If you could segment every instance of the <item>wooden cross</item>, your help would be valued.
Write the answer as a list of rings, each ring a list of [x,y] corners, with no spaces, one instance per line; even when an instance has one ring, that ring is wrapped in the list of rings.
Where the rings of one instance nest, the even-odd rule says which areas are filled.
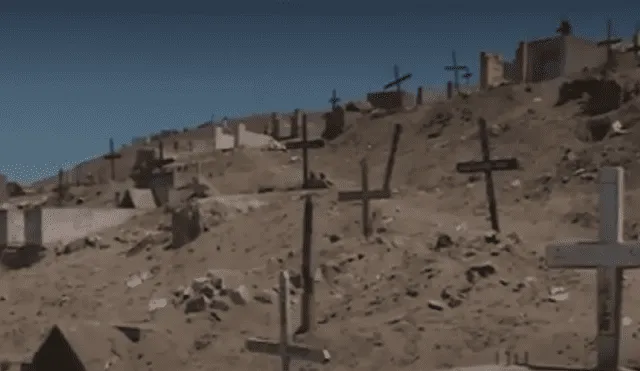
[[[121,158],[121,154],[116,152],[115,151],[113,138],[110,138],[109,142],[109,146],[110,150],[109,154],[105,155],[104,158],[105,159],[110,161],[111,179],[113,181],[115,181],[115,160]]]
[[[282,363],[282,371],[289,371],[291,362],[294,359],[304,360],[324,364],[330,362],[330,355],[327,349],[316,349],[300,345],[293,344],[290,323],[290,302],[289,298],[290,286],[290,279],[288,271],[281,271],[279,278],[279,299],[280,321],[280,337],[279,342],[275,342],[254,338],[247,339],[245,343],[246,349],[251,352],[261,353],[271,355],[279,355]]]
[[[519,164],[517,158],[491,159],[486,126],[486,122],[484,118],[478,118],[479,130],[479,134],[481,146],[483,161],[474,161],[464,162],[456,164],[456,170],[460,173],[470,173],[483,172],[485,176],[486,193],[489,205],[489,209],[492,229],[497,232],[500,232],[497,210],[497,205],[494,188],[492,173],[493,171],[510,170],[514,170],[519,169]]]
[[[332,92],[332,96],[329,100],[330,104],[331,102],[332,111],[335,111],[336,109],[336,105],[341,99],[337,97],[336,91],[334,88]]]
[[[393,170],[395,162],[395,158],[398,147],[400,137],[402,133],[402,124],[394,124],[394,132],[392,137],[392,141],[388,159],[383,184],[383,189],[390,195],[386,198],[389,198],[391,193],[390,186]]]
[[[620,38],[612,39],[612,21],[608,19],[607,24],[607,38],[597,43],[598,46],[607,46],[607,55],[606,68],[612,68],[614,60],[613,59],[613,52],[612,45],[619,43],[623,40]]]
[[[455,50],[453,51],[452,52],[452,65],[448,66],[445,66],[445,70],[448,71],[453,71],[454,73],[454,87],[456,91],[459,91],[459,72],[463,70],[468,70],[468,67],[465,65],[458,65],[457,62],[456,54]]]
[[[64,175],[64,170],[60,167],[58,174],[58,185],[56,189],[58,196],[58,202],[59,206],[61,206],[66,196],[67,188],[68,188],[66,182],[65,184]]]
[[[394,65],[394,80],[386,84],[383,88],[385,90],[391,87],[396,86],[398,92],[401,92],[401,83],[406,80],[410,79],[412,77],[412,73],[409,73],[402,76],[400,76],[399,71],[399,67],[396,65]]]
[[[633,268],[640,268],[640,242],[623,242],[623,228],[624,210],[623,206],[624,188],[624,176],[623,169],[618,167],[605,167],[600,170],[599,189],[599,217],[600,223],[598,241],[554,244],[546,247],[546,257],[547,265],[551,268],[558,268],[597,269],[597,332],[596,345],[598,357],[596,369],[606,371],[618,371],[620,336],[621,331],[620,322],[622,302],[622,285],[623,279],[622,270]]]
[[[375,199],[387,199],[391,197],[391,189],[390,185],[395,163],[395,158],[397,151],[400,137],[403,129],[401,124],[394,124],[394,132],[392,137],[392,141],[384,177],[382,189],[371,191],[368,193]],[[346,201],[361,200],[361,191],[343,191],[338,193],[338,201]]]
[[[311,188],[309,173],[308,154],[308,149],[323,148],[325,144],[323,139],[318,139],[309,141],[307,131],[307,115],[303,113],[302,122],[302,140],[297,142],[290,142],[286,143],[286,149],[302,149],[303,173],[303,179],[302,188],[307,189]]]
[[[338,192],[338,201],[343,202],[345,201],[362,200],[362,227],[364,238],[369,238],[372,233],[372,227],[370,217],[370,200],[383,199],[388,199],[391,197],[390,190],[385,189],[370,191],[369,189],[368,176],[368,167],[366,158],[364,158],[360,161],[361,173],[361,181],[362,189],[359,191]]]
[[[314,273],[315,266],[312,249],[313,223],[313,204],[311,195],[307,194],[305,198],[303,220],[302,259],[302,276],[303,290],[301,308],[301,323],[295,334],[310,333],[314,333],[316,324],[314,306],[315,302]]]

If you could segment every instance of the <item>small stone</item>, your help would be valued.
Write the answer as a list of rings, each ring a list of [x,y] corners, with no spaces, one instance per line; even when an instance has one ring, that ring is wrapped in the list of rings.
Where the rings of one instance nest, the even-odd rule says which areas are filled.
[[[211,309],[223,311],[228,311],[230,308],[229,304],[219,299],[214,299],[210,302],[209,306]]]
[[[428,303],[428,308],[439,311],[443,311],[445,307],[445,304],[439,301],[435,300],[428,300],[427,305]]]
[[[275,294],[276,293],[272,290],[266,289],[268,290],[263,290],[255,295],[254,294],[254,299],[258,302],[266,304],[270,304],[274,302]]]
[[[233,303],[237,305],[245,305],[251,300],[251,296],[249,290],[246,286],[242,285],[240,285],[240,286],[233,290],[229,291],[229,296]]]
[[[199,277],[192,280],[191,289],[192,287],[193,291],[198,293],[203,289],[205,285],[209,284],[212,281],[207,277]]]
[[[436,251],[453,246],[453,242],[452,238],[448,235],[443,233],[440,233],[437,238],[435,249]]]
[[[548,298],[550,302],[559,302],[568,300],[569,296],[569,294],[564,287],[551,287],[549,291],[550,293]]]
[[[185,309],[185,313],[187,314],[191,313],[200,312],[206,309],[207,303],[206,299],[202,296],[197,296],[190,299],[186,302]]]
[[[151,299],[148,304],[148,310],[149,312],[153,312],[159,309],[161,309],[167,306],[168,302],[166,298],[160,298],[158,299]]]

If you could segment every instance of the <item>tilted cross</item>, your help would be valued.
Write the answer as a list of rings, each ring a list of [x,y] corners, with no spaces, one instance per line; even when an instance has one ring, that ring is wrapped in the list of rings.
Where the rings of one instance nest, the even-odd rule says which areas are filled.
[[[640,24],[636,24],[636,26],[633,38],[633,46],[630,47],[625,51],[634,53],[635,59],[637,60],[639,56],[638,53],[640,50],[640,45],[639,41],[640,33]]]
[[[622,273],[624,269],[640,268],[640,242],[623,242],[623,232],[624,210],[623,206],[624,188],[624,173],[622,168],[616,167],[605,167],[600,170],[599,189],[599,217],[600,223],[598,241],[553,244],[546,247],[546,263],[551,268],[558,268],[597,269],[597,332],[596,345],[598,357],[596,370],[618,371],[619,353],[621,326],[622,290],[623,277]]]
[[[330,104],[331,102],[332,111],[335,111],[336,109],[336,105],[341,99],[337,97],[336,91],[334,88],[332,92],[332,96],[329,100]]]
[[[391,87],[396,86],[398,92],[401,92],[401,83],[406,80],[410,79],[412,77],[412,73],[409,73],[402,76],[400,76],[399,71],[399,67],[396,65],[394,65],[394,80],[386,84],[383,88],[385,90]]]
[[[290,287],[290,279],[288,271],[281,271],[279,278],[279,291],[280,337],[279,342],[275,342],[254,338],[247,339],[245,343],[246,349],[251,352],[280,356],[282,364],[282,371],[289,371],[291,362],[294,359],[304,360],[324,364],[330,362],[330,353],[325,349],[316,349],[300,345],[293,344],[290,320],[290,301],[289,297]]]
[[[454,73],[454,87],[456,91],[459,91],[459,72],[463,70],[468,70],[468,67],[465,65],[458,65],[457,63],[456,52],[452,50],[452,65],[448,66],[445,66],[445,70],[448,71],[453,71]]]
[[[358,200],[362,200],[363,204],[362,216],[363,230],[364,237],[368,238],[372,232],[369,217],[369,201],[373,199],[387,199],[391,198],[391,189],[390,185],[394,168],[396,155],[401,134],[403,129],[401,124],[395,124],[389,155],[383,181],[382,189],[370,191],[368,181],[368,168],[365,158],[361,162],[361,176],[362,190],[356,191],[342,191],[338,193],[338,201],[341,202]]]
[[[622,40],[621,38],[617,38],[613,39],[612,36],[612,21],[608,19],[607,24],[607,38],[597,43],[598,46],[607,46],[607,53],[606,68],[611,68],[614,62],[613,55],[613,51],[612,47],[613,45],[621,42]]]
[[[300,327],[297,329],[296,334],[307,333],[314,333],[316,325],[314,303],[315,305],[314,268],[315,270],[314,258],[312,248],[313,224],[313,204],[311,194],[306,194],[305,198],[303,220],[302,259],[302,267],[301,271],[303,288],[301,308],[301,320]]]
[[[361,173],[361,186],[363,188],[359,191],[338,192],[338,201],[341,202],[358,200],[362,200],[362,227],[364,238],[369,238],[372,233],[372,227],[370,217],[370,201],[380,199],[388,199],[391,197],[391,193],[389,189],[385,189],[370,191],[369,189],[368,174],[368,167],[366,158],[364,158],[360,161]]]
[[[517,158],[491,159],[486,126],[486,122],[484,118],[478,118],[479,130],[479,134],[481,146],[483,161],[474,161],[464,162],[456,164],[456,170],[460,173],[470,173],[483,172],[485,175],[485,183],[491,221],[491,226],[494,231],[500,232],[494,186],[492,172],[504,170],[514,170],[519,169],[519,164]]]
[[[402,124],[395,124],[392,139],[389,155],[385,172],[383,186],[383,190],[386,190],[390,195],[390,185],[394,166],[395,162],[395,158],[397,151],[400,137],[402,133]]]
[[[308,154],[308,149],[323,148],[325,144],[323,139],[317,139],[310,141],[308,139],[307,126],[307,115],[303,113],[302,120],[302,140],[297,142],[290,142],[286,143],[286,149],[302,149],[302,155],[303,167],[302,171],[303,179],[302,188],[307,189],[311,188],[309,173]]]
[[[116,152],[115,151],[113,138],[110,138],[109,143],[109,147],[110,149],[108,154],[104,156],[104,160],[105,159],[110,161],[111,179],[113,181],[115,181],[115,160],[121,158],[121,154]]]

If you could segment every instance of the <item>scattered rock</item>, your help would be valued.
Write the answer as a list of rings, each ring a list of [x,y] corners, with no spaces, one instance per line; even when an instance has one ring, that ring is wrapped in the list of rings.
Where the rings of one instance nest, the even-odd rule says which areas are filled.
[[[439,301],[435,300],[427,300],[428,308],[439,311],[443,311],[445,307],[445,304]]]
[[[266,304],[271,304],[274,302],[275,298],[275,292],[272,290],[263,290],[253,296],[255,297],[253,297],[255,301]]]
[[[200,312],[205,310],[207,306],[207,301],[204,296],[201,295],[191,298],[186,301],[185,310],[185,314]]]
[[[435,249],[436,251],[440,251],[442,249],[448,248],[454,245],[454,243],[452,239],[449,235],[442,233],[440,233],[437,238]]]
[[[246,305],[251,299],[251,295],[248,288],[244,285],[240,285],[240,286],[235,289],[234,289],[229,292],[229,296],[233,303],[237,305]]]
[[[551,287],[549,291],[549,296],[548,298],[550,302],[559,302],[568,300],[569,296],[569,294],[564,287]]]

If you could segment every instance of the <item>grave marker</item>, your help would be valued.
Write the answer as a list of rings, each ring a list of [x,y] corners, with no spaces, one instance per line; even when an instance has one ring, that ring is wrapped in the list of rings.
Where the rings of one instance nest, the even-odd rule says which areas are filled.
[[[66,183],[65,184],[64,174],[64,170],[60,167],[58,174],[58,184],[56,188],[56,192],[58,197],[58,204],[60,207],[63,203],[67,193],[68,187]]]
[[[640,52],[640,24],[639,22],[636,26],[635,31],[633,37],[633,45],[625,50],[628,52],[634,53],[634,55],[637,62],[639,56],[638,52]]]
[[[373,191],[369,191],[368,174],[368,165],[366,159],[363,158],[360,163],[361,171],[361,181],[362,189],[358,191],[338,192],[338,201],[343,202],[345,201],[362,200],[362,227],[364,238],[369,238],[372,233],[372,227],[370,217],[370,201],[380,199],[389,199],[391,195],[389,190],[385,189]]]
[[[323,148],[325,144],[323,139],[317,139],[310,141],[308,139],[307,115],[303,113],[302,120],[302,140],[297,142],[290,142],[286,143],[286,149],[302,149],[302,155],[303,167],[302,171],[303,179],[302,188],[307,189],[311,188],[311,184],[309,174],[308,149],[312,149]]]
[[[613,51],[612,47],[613,45],[621,42],[623,40],[620,38],[612,38],[612,21],[608,19],[607,24],[607,38],[597,43],[598,46],[607,46],[607,58],[605,66],[605,70],[613,68],[615,63],[613,55]]]
[[[301,308],[301,323],[295,334],[309,333],[313,333],[316,327],[315,310],[315,300],[314,275],[315,267],[314,258],[312,248],[313,224],[313,204],[311,194],[306,194],[305,198],[303,220],[302,259],[302,267],[301,271],[303,288]]]
[[[115,181],[115,160],[120,158],[122,157],[120,153],[115,152],[114,143],[113,138],[110,138],[109,143],[110,152],[102,158],[106,159],[110,162],[111,178],[112,181]]]
[[[396,65],[394,65],[394,80],[386,84],[383,88],[383,90],[386,90],[391,87],[396,86],[398,92],[401,92],[401,83],[406,80],[410,79],[412,77],[412,73],[409,73],[402,76],[400,76],[399,71],[399,67]]]
[[[382,188],[377,190],[369,191],[370,198],[379,199],[387,199],[391,197],[391,189],[390,185],[395,163],[395,158],[398,147],[399,140],[403,130],[401,124],[395,124],[393,136],[386,168],[385,171]],[[343,191],[338,193],[338,201],[352,201],[361,199],[361,191]]]
[[[304,360],[324,364],[330,362],[330,353],[325,349],[316,349],[300,345],[293,344],[290,323],[290,301],[289,297],[290,287],[290,279],[288,271],[281,271],[279,278],[279,301],[280,323],[280,337],[279,342],[275,342],[256,338],[251,338],[246,340],[245,345],[246,349],[251,352],[272,355],[278,355],[281,359],[283,371],[289,371],[291,361],[295,359]]]
[[[453,51],[452,52],[452,65],[448,66],[445,66],[445,70],[448,71],[453,71],[454,73],[454,88],[458,93],[459,91],[459,72],[464,70],[468,70],[468,67],[465,65],[458,65],[457,62],[456,54],[455,50]]]
[[[456,170],[460,173],[470,173],[483,172],[485,176],[485,181],[487,200],[489,205],[489,209],[491,221],[491,226],[494,231],[500,232],[494,186],[492,172],[495,171],[514,170],[519,169],[519,164],[517,158],[491,159],[486,126],[486,122],[484,118],[478,118],[479,130],[479,136],[481,144],[482,156],[482,161],[474,161],[464,162],[456,164]]]
[[[332,96],[329,100],[330,104],[331,102],[332,111],[335,111],[336,109],[336,104],[341,101],[341,99],[337,97],[336,91],[334,88],[332,91]]]
[[[621,332],[622,287],[623,279],[622,273],[623,269],[640,268],[640,242],[623,242],[623,232],[624,210],[623,206],[624,188],[623,168],[618,167],[605,167],[600,170],[599,189],[599,240],[574,243],[557,243],[546,247],[546,257],[547,265],[551,268],[597,269],[597,330],[596,345],[598,357],[596,370],[618,371],[620,338]]]

